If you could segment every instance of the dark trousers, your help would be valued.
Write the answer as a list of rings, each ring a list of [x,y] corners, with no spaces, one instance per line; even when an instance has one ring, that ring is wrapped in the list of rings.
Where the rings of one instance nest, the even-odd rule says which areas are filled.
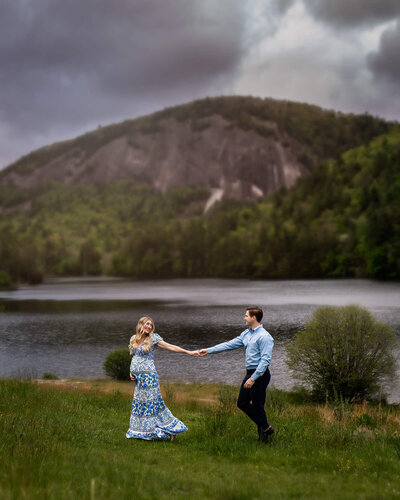
[[[248,370],[244,379],[241,385],[237,403],[238,408],[248,415],[249,418],[254,421],[258,428],[266,429],[269,425],[267,419],[265,408],[266,390],[270,380],[270,373],[268,367],[263,375],[258,378],[250,389],[245,389],[244,384],[256,370]]]

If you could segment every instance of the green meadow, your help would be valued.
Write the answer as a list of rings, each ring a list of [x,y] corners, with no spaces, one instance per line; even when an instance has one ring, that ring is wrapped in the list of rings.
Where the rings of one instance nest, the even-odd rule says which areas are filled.
[[[128,499],[203,498],[221,499],[296,498],[387,499],[400,497],[400,409],[398,405],[365,403],[354,405],[342,401],[320,404],[310,401],[305,393],[270,390],[267,399],[267,413],[277,432],[267,445],[258,444],[255,427],[235,406],[237,387],[191,384],[165,384],[162,388],[166,403],[176,416],[185,422],[189,430],[172,442],[146,442],[124,439],[128,427],[133,384],[121,382],[110,385],[103,381],[81,383],[70,381],[64,384],[3,380],[0,384],[0,499]]]

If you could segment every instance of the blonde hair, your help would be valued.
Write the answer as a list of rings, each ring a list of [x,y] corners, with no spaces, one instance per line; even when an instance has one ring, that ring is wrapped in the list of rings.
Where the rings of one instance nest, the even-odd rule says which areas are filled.
[[[143,345],[142,351],[147,354],[150,350],[151,345],[152,335],[155,329],[154,322],[150,317],[145,316],[140,318],[137,324],[136,329],[136,333],[131,337],[129,345],[129,349],[132,354],[134,349],[138,347],[139,345]],[[145,323],[150,320],[152,323],[152,329],[150,334],[145,333],[144,328]]]

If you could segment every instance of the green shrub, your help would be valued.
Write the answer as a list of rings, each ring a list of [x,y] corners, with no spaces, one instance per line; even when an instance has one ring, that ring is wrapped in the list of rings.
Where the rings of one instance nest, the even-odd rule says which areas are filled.
[[[116,380],[130,380],[129,374],[129,370],[131,358],[130,354],[128,349],[122,348],[111,352],[107,356],[105,360],[103,365],[106,375]]]
[[[376,320],[368,310],[355,305],[351,305],[343,307],[333,307],[327,306],[318,308],[304,330],[298,332],[293,341],[286,346],[287,356],[286,364],[293,370],[296,377],[310,385],[315,396],[322,398],[327,394],[331,398],[362,398],[376,395],[381,388],[384,381],[392,379],[395,374],[396,359],[394,354],[396,346],[396,339],[394,333],[388,325]]]
[[[49,372],[44,372],[42,376],[42,379],[47,380],[56,380],[60,378],[55,374],[50,372]]]
[[[12,286],[12,281],[10,276],[4,271],[0,270],[0,288],[8,288]]]

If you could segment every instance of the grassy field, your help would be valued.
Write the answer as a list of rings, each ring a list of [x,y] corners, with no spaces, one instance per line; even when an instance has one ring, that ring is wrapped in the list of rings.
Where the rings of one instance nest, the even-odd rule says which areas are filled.
[[[340,402],[320,405],[310,402],[304,395],[273,390],[268,392],[267,406],[269,419],[277,431],[268,445],[258,444],[255,427],[235,406],[237,388],[224,386],[171,384],[162,386],[166,402],[175,415],[187,424],[189,431],[172,442],[145,442],[124,439],[128,425],[133,384],[101,381],[25,382],[0,380],[0,499],[116,499],[211,498],[215,499],[302,498],[381,499],[400,498],[400,407],[367,404],[351,405]]]

